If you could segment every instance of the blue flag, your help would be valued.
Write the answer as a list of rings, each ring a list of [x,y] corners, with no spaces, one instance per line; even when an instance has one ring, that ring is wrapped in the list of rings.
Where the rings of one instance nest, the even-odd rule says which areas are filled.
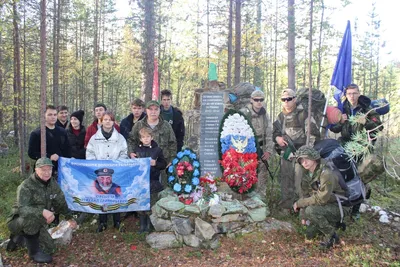
[[[334,70],[331,81],[331,85],[336,87],[336,91],[334,95],[335,100],[338,102],[338,108],[343,112],[343,104],[341,100],[344,92],[345,87],[352,82],[352,37],[351,32],[350,21],[348,21],[346,29],[344,34]]]
[[[58,176],[58,182],[65,196],[66,202],[71,210],[89,213],[98,213],[102,214],[107,213],[138,211],[145,211],[150,210],[150,190],[149,186],[150,158],[115,160],[86,160],[72,159],[60,157],[59,161]]]

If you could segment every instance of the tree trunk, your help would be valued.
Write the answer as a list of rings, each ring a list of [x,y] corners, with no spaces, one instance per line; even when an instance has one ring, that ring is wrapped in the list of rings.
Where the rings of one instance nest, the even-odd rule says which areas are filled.
[[[60,98],[59,95],[59,49],[60,29],[60,1],[62,0],[58,0],[58,6],[57,4],[57,0],[53,0],[54,2],[53,26],[53,104],[58,107]]]
[[[321,7],[322,9],[320,27],[319,37],[318,50],[318,65],[317,82],[317,86],[316,88],[320,89],[321,78],[322,68],[322,46],[323,27],[324,17],[324,13],[325,9],[324,2],[325,1],[321,0]]]
[[[1,66],[0,69],[0,103],[1,107],[4,107],[3,100],[3,72]],[[2,37],[2,31],[0,31],[0,62],[3,62],[3,54]],[[3,110],[4,109],[0,108],[0,131],[3,130],[4,122],[3,114]]]
[[[228,54],[227,73],[227,87],[230,88],[231,88],[232,84],[232,45],[233,25],[233,0],[229,0],[229,15],[228,34],[228,40],[227,44],[228,50]]]
[[[236,12],[235,21],[235,69],[234,76],[235,74],[234,81],[234,85],[240,83],[241,77],[240,79],[241,71],[241,0],[236,0],[236,9],[235,14]]]
[[[288,87],[294,90],[296,89],[296,85],[295,54],[295,38],[296,34],[295,33],[295,11],[294,4],[295,0],[288,0],[288,19],[287,17],[288,23]]]
[[[210,28],[209,30],[210,26],[209,16],[210,12],[209,5],[210,0],[207,0],[207,31],[207,68],[209,68],[210,62]]]
[[[94,24],[94,28],[93,49],[93,94],[94,106],[98,101],[98,96],[99,76],[99,70],[98,41],[98,33],[99,23],[98,19],[99,7],[99,0],[95,0],[95,9]]]
[[[46,83],[47,79],[46,56],[46,0],[41,0],[40,11],[41,11],[40,22],[40,46],[41,52],[40,56],[41,60],[41,110],[40,108],[41,116],[40,124],[41,134],[41,156],[44,157],[46,156],[46,135],[45,118],[46,96]]]
[[[274,61],[273,80],[273,117],[275,118],[276,103],[275,98],[276,100],[277,74],[277,55],[278,35],[278,0],[276,0],[276,4],[275,23],[274,28],[275,32],[274,49]]]
[[[142,44],[143,58],[144,87],[144,96],[145,94],[144,102],[151,100],[152,96],[153,78],[154,72],[155,36],[155,27],[154,23],[155,13],[154,0],[143,0],[142,2],[144,6],[144,25],[145,29],[144,34],[144,43]]]
[[[261,36],[261,26],[262,8],[261,10],[262,5],[262,1],[258,0],[257,3],[257,20],[256,24],[257,42],[255,48],[256,48],[255,55],[255,60],[253,84],[257,87],[261,88],[262,86],[262,73],[260,65],[261,63],[262,54],[262,50],[261,41],[262,43]]]
[[[313,31],[313,4],[314,4],[313,0],[311,0],[310,5],[310,22],[309,43],[309,89],[308,110],[308,117],[307,134],[306,145],[309,145],[310,140],[311,120],[312,99],[312,51]]]

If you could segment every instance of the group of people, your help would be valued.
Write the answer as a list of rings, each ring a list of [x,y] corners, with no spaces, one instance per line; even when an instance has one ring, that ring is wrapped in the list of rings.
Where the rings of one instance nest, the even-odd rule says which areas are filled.
[[[59,157],[93,160],[110,160],[151,157],[150,180],[150,201],[151,207],[158,199],[158,193],[163,190],[167,182],[167,177],[161,170],[166,168],[178,151],[182,149],[185,130],[183,115],[179,109],[171,105],[172,95],[171,90],[162,90],[161,95],[161,104],[157,101],[152,100],[145,103],[139,99],[133,100],[130,105],[132,113],[122,120],[119,126],[116,121],[114,114],[102,103],[96,104],[94,108],[94,121],[86,129],[83,125],[84,110],[79,110],[72,112],[68,119],[68,108],[64,106],[56,107],[52,105],[47,106],[45,112],[46,140],[46,156],[41,158],[41,133],[39,127],[30,134],[28,154],[35,162],[35,172],[18,187],[17,194],[17,200],[8,221],[11,236],[7,249],[11,251],[16,249],[21,240],[25,238],[30,258],[39,263],[47,263],[52,261],[51,254],[54,248],[51,237],[47,232],[47,225],[52,223],[58,224],[60,214],[64,214],[67,219],[71,217],[71,213],[68,209],[64,196],[55,179],[57,175]],[[101,169],[96,171],[96,193],[101,194],[114,194],[118,188],[112,185],[112,169]],[[149,215],[150,211],[139,212],[140,224],[140,232],[149,231],[150,223]],[[107,229],[107,214],[100,214],[97,232],[101,232]],[[122,231],[120,213],[113,213],[113,219],[114,227]],[[75,221],[70,221],[72,225],[76,225]]]
[[[284,89],[281,94],[282,110],[272,125],[268,115],[263,105],[265,96],[262,91],[256,90],[251,94],[250,104],[241,110],[253,124],[259,144],[259,149],[258,153],[261,160],[268,160],[275,146],[276,151],[281,154],[280,171],[281,200],[279,204],[281,210],[300,212],[301,222],[307,226],[307,237],[312,238],[319,234],[323,234],[327,239],[320,244],[323,249],[329,248],[339,241],[336,231],[337,224],[341,219],[340,209],[334,194],[344,193],[339,184],[339,178],[333,170],[331,165],[321,158],[319,152],[313,148],[314,143],[322,138],[318,124],[312,113],[309,119],[308,112],[300,102],[296,101],[296,92],[291,89]],[[379,114],[370,108],[371,100],[360,93],[359,87],[355,84],[349,84],[344,93],[346,98],[343,104],[343,110],[342,117],[339,123],[330,128],[332,132],[341,134],[339,140],[342,145],[351,140],[352,135],[364,129],[370,131],[371,139],[382,128]],[[265,197],[267,175],[259,175],[259,179],[256,190]],[[366,114],[365,124],[351,124],[349,118],[360,114]],[[358,217],[359,204],[351,208],[342,207],[347,216],[352,212],[352,216]],[[309,130],[309,144],[305,145]]]

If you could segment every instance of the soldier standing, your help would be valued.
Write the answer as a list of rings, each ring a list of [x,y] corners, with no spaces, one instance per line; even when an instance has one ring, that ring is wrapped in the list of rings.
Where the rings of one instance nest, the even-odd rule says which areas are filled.
[[[282,199],[280,203],[281,208],[286,209],[290,209],[294,201],[296,194],[301,197],[301,192],[300,188],[302,173],[303,172],[301,166],[295,162],[294,158],[286,157],[288,151],[297,149],[306,144],[308,120],[308,113],[300,103],[296,103],[296,93],[291,89],[284,89],[281,96],[282,106],[282,111],[278,116],[273,125],[273,139],[276,143],[279,150],[285,151],[285,157],[282,157],[280,169],[281,187]],[[320,139],[320,134],[315,119],[311,116],[311,122],[310,145],[312,146],[314,142]]]
[[[244,113],[249,120],[250,120],[255,132],[258,142],[258,149],[257,153],[260,161],[267,162],[273,152],[274,144],[272,140],[272,126],[268,114],[263,106],[264,102],[265,96],[263,92],[259,90],[255,90],[251,95],[250,104],[240,110],[240,111]],[[261,164],[263,165],[259,165],[260,173],[258,179],[256,191],[261,196],[263,200],[266,200],[267,173],[266,171],[267,165]]]

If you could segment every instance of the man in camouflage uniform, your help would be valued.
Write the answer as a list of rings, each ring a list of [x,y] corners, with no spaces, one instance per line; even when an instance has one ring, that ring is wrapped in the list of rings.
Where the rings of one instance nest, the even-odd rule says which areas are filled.
[[[54,213],[60,213],[70,217],[72,216],[67,206],[64,195],[56,181],[52,176],[52,161],[48,158],[39,158],[35,165],[35,172],[27,179],[20,184],[17,190],[17,199],[11,214],[7,220],[7,224],[11,234],[10,241],[6,249],[10,251],[15,250],[17,244],[13,241],[19,240],[18,236],[24,236],[28,250],[29,257],[37,263],[48,263],[52,261],[51,253],[55,250],[53,239],[47,231],[47,226],[55,220]],[[76,226],[76,222],[72,220],[70,222],[74,229]]]
[[[297,152],[297,161],[305,170],[302,179],[301,185],[303,197],[299,199],[293,204],[293,208],[296,212],[300,210],[301,214],[302,223],[307,225],[307,219],[309,222],[307,229],[307,238],[313,238],[319,233],[325,234],[326,240],[319,245],[323,249],[330,249],[334,244],[339,242],[339,237],[335,232],[337,223],[341,221],[341,215],[338,203],[334,194],[345,196],[344,191],[339,184],[339,177],[334,168],[333,163],[329,163],[321,159],[320,155],[316,150],[309,146],[301,146]],[[350,208],[342,206],[343,214],[348,214]]]
[[[276,143],[279,150],[285,151],[288,147],[289,141],[293,141],[294,149],[297,149],[306,143],[308,124],[308,113],[300,103],[296,103],[296,93],[291,89],[284,89],[281,96],[282,106],[282,111],[278,116],[273,125],[273,139]],[[293,160],[289,158],[285,159],[282,156],[280,170],[281,187],[282,199],[280,203],[281,208],[286,209],[290,209],[294,201],[296,194],[300,197],[302,193],[300,188],[302,173],[302,167]],[[315,119],[311,117],[310,145],[312,146],[314,142],[320,139],[320,134]]]
[[[257,152],[260,162],[267,162],[273,152],[274,144],[272,140],[272,126],[268,114],[263,106],[264,102],[265,96],[263,92],[259,90],[255,90],[251,95],[250,104],[240,110],[243,114],[244,113],[251,123],[255,131],[256,136],[258,141],[258,150]],[[265,164],[259,164],[259,172],[257,185],[256,192],[261,196],[263,200],[266,200],[267,172]]]
[[[135,147],[137,147],[140,141],[140,137],[139,132],[142,128],[148,128],[152,129],[153,139],[163,151],[166,160],[169,165],[176,155],[176,151],[177,145],[175,134],[171,126],[168,122],[163,120],[162,116],[160,116],[160,105],[157,101],[151,100],[146,103],[146,116],[141,120],[136,123],[132,129],[129,135],[128,142],[128,154],[130,158],[134,158],[137,156],[133,152]],[[168,185],[166,176],[164,171],[162,174],[162,180],[161,182],[164,187]]]

